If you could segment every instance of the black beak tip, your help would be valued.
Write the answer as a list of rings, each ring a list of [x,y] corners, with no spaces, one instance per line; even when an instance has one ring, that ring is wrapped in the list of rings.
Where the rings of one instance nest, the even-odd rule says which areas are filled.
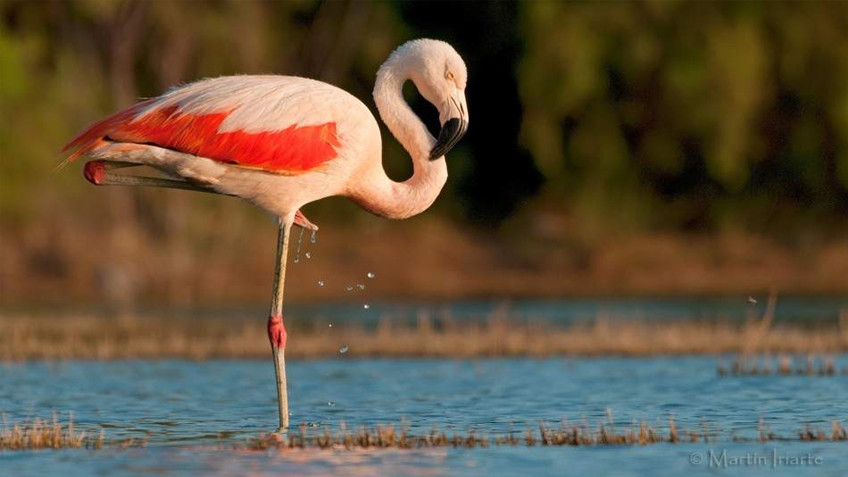
[[[447,154],[464,135],[467,130],[467,123],[459,118],[451,118],[443,125],[436,143],[430,154],[430,159],[434,160]]]

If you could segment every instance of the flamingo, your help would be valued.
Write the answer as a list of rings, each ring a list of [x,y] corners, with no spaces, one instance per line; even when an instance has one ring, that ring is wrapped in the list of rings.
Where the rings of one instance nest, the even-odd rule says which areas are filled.
[[[400,220],[423,212],[434,202],[448,178],[445,156],[467,131],[469,118],[465,95],[467,72],[463,59],[450,44],[439,40],[420,39],[407,42],[395,49],[377,72],[373,96],[382,120],[412,158],[414,173],[407,181],[395,182],[387,176],[382,165],[381,137],[377,121],[363,102],[340,88],[316,80],[290,76],[231,76],[206,79],[168,90],[165,94],[136,104],[88,127],[65,146],[68,156],[63,164],[84,156],[90,159],[83,168],[84,177],[94,185],[150,186],[208,192],[242,198],[272,214],[278,221],[278,238],[272,296],[267,328],[275,368],[280,432],[289,427],[285,358],[287,335],[283,317],[283,298],[290,231],[293,225],[312,230],[319,229],[299,211],[304,205],[329,196],[345,196],[375,215]],[[436,139],[403,99],[402,85],[410,79],[423,97],[438,109],[441,128]],[[143,165],[156,170],[166,178],[126,174],[119,171]]]

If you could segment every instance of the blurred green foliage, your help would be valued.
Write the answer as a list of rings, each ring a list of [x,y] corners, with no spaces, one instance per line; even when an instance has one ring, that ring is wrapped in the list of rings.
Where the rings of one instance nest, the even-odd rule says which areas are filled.
[[[631,2],[421,3],[216,0],[212,1],[4,0],[0,4],[0,214],[3,227],[90,213],[106,214],[110,206],[79,184],[78,174],[52,174],[64,143],[87,124],[142,97],[156,96],[172,85],[208,76],[244,73],[280,73],[315,77],[343,86],[368,104],[375,71],[391,50],[407,38],[435,35],[451,41],[470,63],[469,106],[475,122],[453,161],[451,183],[436,213],[499,224],[517,210],[552,209],[594,225],[643,229],[712,230],[724,227],[782,231],[805,227],[840,228],[848,210],[848,3],[680,2],[662,0]],[[399,145],[386,138],[387,168],[400,178],[410,169]],[[157,208],[143,205],[157,199],[148,191],[132,191],[138,216]]]
[[[522,135],[555,195],[565,197],[589,218],[602,211],[649,226],[680,228],[710,228],[729,225],[757,228],[786,227],[810,214],[817,219],[845,217],[848,201],[848,2],[677,2],[660,0],[639,2],[530,2],[523,4],[522,23],[526,46],[519,74],[522,101],[525,107]]]

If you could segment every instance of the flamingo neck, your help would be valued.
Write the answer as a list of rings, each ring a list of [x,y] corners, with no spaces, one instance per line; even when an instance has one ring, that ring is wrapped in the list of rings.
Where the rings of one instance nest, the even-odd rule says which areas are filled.
[[[376,167],[368,174],[361,194],[355,194],[354,199],[359,205],[375,214],[388,218],[401,219],[415,215],[424,211],[434,202],[447,180],[448,175],[445,157],[434,160],[429,160],[429,154],[436,141],[423,123],[412,110],[403,98],[402,87],[405,81],[411,78],[411,69],[401,51],[396,51],[383,65],[378,72],[374,90],[374,98],[382,119],[393,135],[403,146],[412,158],[414,173],[407,181],[395,182],[387,176],[382,166],[382,159],[375,161]]]

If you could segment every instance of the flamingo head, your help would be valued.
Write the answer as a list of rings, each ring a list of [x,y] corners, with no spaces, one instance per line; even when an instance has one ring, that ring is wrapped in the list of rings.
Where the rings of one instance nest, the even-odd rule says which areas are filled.
[[[435,145],[430,153],[431,161],[444,156],[467,132],[469,118],[465,92],[467,81],[467,69],[463,60],[452,46],[442,41],[426,39],[412,40],[398,48],[397,53],[401,53],[404,58],[409,76],[422,96],[438,109],[441,129]]]

